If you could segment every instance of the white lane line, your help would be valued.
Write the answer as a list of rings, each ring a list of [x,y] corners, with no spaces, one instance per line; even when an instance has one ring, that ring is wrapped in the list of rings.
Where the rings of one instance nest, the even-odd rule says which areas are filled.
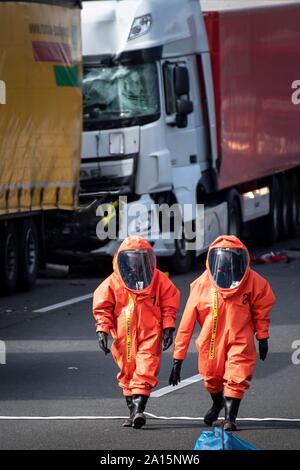
[[[0,420],[107,420],[125,419],[129,416],[0,416]]]
[[[199,381],[203,380],[203,378],[198,374],[183,380],[176,386],[167,386],[157,390],[151,393],[151,397],[158,398],[162,396],[170,393],[175,392],[180,389],[193,384]]]
[[[237,421],[251,421],[274,422],[278,421],[279,422],[299,422],[300,424],[300,419],[298,418],[261,418],[252,417],[248,418],[236,418]],[[203,421],[205,417],[191,417],[175,416],[171,417],[161,416],[157,416],[153,414],[149,413],[144,413],[149,417],[153,419],[164,420],[182,420]],[[224,418],[219,418],[219,421],[224,421]]]
[[[44,313],[57,309],[70,305],[81,302],[85,300],[89,299],[93,297],[93,294],[91,293],[86,295],[85,295],[67,300],[62,302],[45,307],[35,310],[34,309],[34,313]]]
[[[116,420],[128,418],[128,416],[0,416],[0,420],[60,420]],[[237,421],[243,421],[274,422],[300,422],[300,418],[261,418],[252,417],[248,418],[237,418]],[[203,421],[204,417],[195,417],[173,416],[174,417],[159,416],[149,413],[145,413],[149,418],[161,420],[184,420],[199,421]],[[223,419],[221,417],[220,421]]]

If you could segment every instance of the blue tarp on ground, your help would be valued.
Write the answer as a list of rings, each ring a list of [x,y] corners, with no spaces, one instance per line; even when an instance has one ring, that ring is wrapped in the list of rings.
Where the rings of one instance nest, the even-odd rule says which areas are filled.
[[[206,431],[202,432],[195,445],[194,450],[259,450],[247,442],[242,440],[230,432],[224,431],[222,427],[215,427],[213,431]]]

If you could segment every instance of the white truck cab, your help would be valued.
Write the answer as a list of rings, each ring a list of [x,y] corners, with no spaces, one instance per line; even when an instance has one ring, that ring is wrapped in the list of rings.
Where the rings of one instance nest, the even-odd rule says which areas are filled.
[[[120,0],[84,2],[82,20],[84,73],[83,77],[84,117],[81,175],[82,191],[82,200],[106,194],[114,198],[126,194],[131,204],[138,202],[152,203],[189,204],[196,207],[199,188],[204,187],[208,192],[214,188],[217,157],[213,90],[207,38],[199,0]],[[157,240],[154,245],[158,255],[175,257],[175,263],[179,270],[188,270],[192,254],[185,250],[184,241],[173,240]],[[207,218],[207,228],[212,233],[206,235],[205,246],[209,244],[220,231],[227,231],[227,219],[223,204],[214,207],[212,216]],[[116,242],[110,242],[99,248],[104,254],[113,254]],[[204,96],[200,96],[202,86]]]

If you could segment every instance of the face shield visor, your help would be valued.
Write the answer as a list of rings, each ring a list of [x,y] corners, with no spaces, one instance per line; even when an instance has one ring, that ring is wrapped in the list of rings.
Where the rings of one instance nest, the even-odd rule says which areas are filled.
[[[136,291],[140,291],[146,289],[151,284],[156,266],[156,258],[154,252],[151,250],[129,250],[125,251],[121,251],[118,255],[118,266],[120,274],[127,288]]]
[[[219,248],[215,248],[210,251],[208,259],[208,264],[211,275],[215,283],[219,288],[232,289],[238,286],[245,274],[248,264],[248,253],[243,249]]]

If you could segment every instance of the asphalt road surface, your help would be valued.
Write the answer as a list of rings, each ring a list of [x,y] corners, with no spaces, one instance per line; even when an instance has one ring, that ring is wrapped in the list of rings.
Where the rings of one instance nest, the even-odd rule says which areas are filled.
[[[92,293],[101,279],[102,267],[98,264],[99,278],[89,276],[89,270],[82,269],[80,276],[44,276],[33,291],[0,298],[0,341],[0,361],[4,362],[4,343],[6,347],[6,364],[0,365],[0,449],[70,449],[191,450],[202,431],[207,429],[201,419],[210,405],[210,400],[200,381],[150,399],[146,412],[154,416],[174,419],[160,419],[148,417],[146,426],[140,430],[122,428],[122,417],[127,415],[127,410],[115,378],[117,369],[110,355],[105,357],[98,348],[91,311],[91,301],[90,297],[75,303],[60,306],[56,304]],[[254,380],[241,405],[238,435],[260,449],[298,449],[300,440],[300,366],[292,363],[292,354],[299,358],[292,346],[295,341],[300,340],[300,257],[289,262],[252,266],[269,280],[277,296],[277,303],[272,312],[270,351],[265,363],[258,361]],[[183,294],[179,320],[188,294],[189,284],[202,272],[200,266],[188,275],[171,277]],[[182,378],[187,379],[197,375],[197,356],[193,340],[199,332],[197,328],[190,346],[188,357],[183,365]],[[164,352],[159,379],[158,392],[166,386],[172,363],[172,350]],[[273,248],[300,248],[299,238]],[[36,311],[54,305],[55,309]],[[281,419],[269,422],[266,418]]]

